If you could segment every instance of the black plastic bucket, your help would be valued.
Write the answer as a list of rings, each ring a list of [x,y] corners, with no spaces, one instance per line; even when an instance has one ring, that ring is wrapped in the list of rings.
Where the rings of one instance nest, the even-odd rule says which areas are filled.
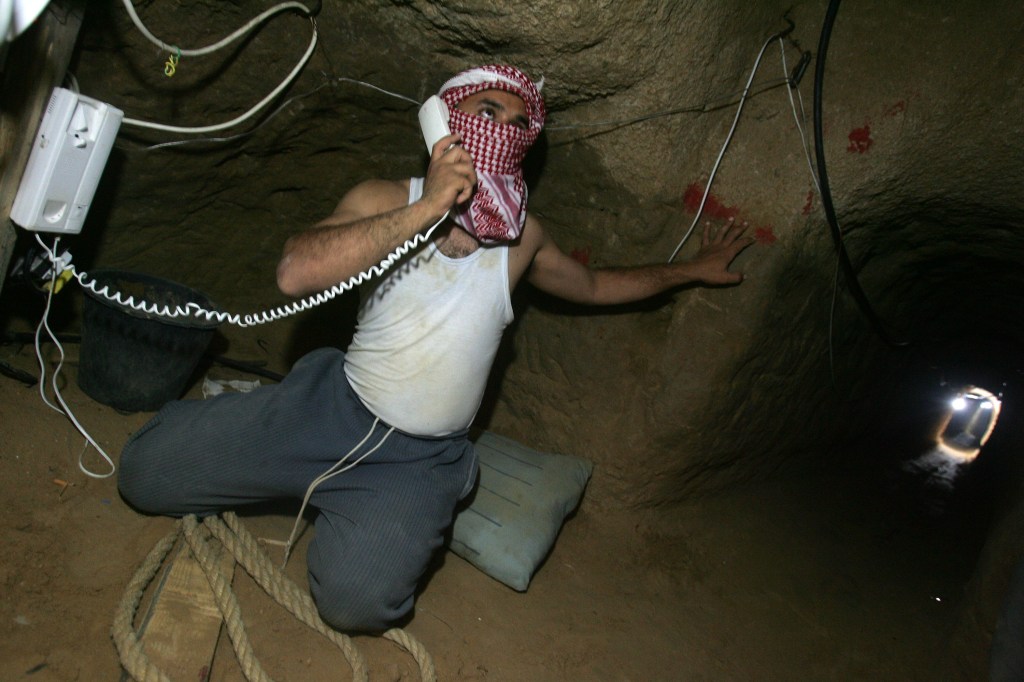
[[[93,399],[122,411],[154,411],[183,394],[219,323],[195,316],[168,318],[140,311],[116,302],[85,288],[78,379],[78,386]],[[111,293],[120,291],[124,300],[131,295],[135,300],[173,308],[195,303],[206,309],[213,309],[213,304],[205,295],[176,283],[144,275],[114,270],[98,270],[90,273],[98,288],[108,287]]]

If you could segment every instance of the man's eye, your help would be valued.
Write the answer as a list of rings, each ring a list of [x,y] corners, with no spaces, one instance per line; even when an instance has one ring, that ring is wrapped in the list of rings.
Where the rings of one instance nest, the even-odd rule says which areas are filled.
[[[495,112],[489,108],[485,108],[480,110],[479,116],[488,120],[495,120]]]

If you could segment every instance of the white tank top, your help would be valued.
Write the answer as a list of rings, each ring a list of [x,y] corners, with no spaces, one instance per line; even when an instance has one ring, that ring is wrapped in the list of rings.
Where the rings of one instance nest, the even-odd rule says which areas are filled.
[[[360,304],[356,331],[346,355],[345,373],[356,394],[376,416],[407,434],[439,437],[468,428],[479,409],[488,376],[504,330],[513,319],[509,285],[507,245],[483,246],[464,258],[454,259],[443,255],[432,242],[401,260],[381,278],[374,279],[360,287]],[[419,199],[422,193],[423,179],[414,177],[410,183],[409,204]]]

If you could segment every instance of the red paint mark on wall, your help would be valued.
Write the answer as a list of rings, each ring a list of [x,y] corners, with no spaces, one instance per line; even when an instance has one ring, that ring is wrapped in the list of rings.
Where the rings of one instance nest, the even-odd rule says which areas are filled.
[[[848,136],[850,143],[847,148],[847,152],[856,152],[861,154],[867,152],[873,143],[873,139],[870,137],[871,132],[869,124],[863,127],[855,129],[850,132]]]
[[[884,111],[883,115],[887,117],[894,117],[905,112],[907,108],[907,104],[906,100],[900,100]]]
[[[573,259],[579,262],[584,266],[589,265],[591,252],[590,247],[573,249],[570,254]]]
[[[754,238],[757,243],[768,245],[777,241],[777,237],[773,231],[773,226],[769,225],[764,227],[760,227],[755,230]]]
[[[803,206],[802,213],[804,215],[809,215],[811,212],[813,207],[814,191],[810,189],[807,194],[805,205]]]
[[[703,214],[720,220],[736,219],[739,214],[739,208],[726,206],[713,194],[709,194],[704,204]],[[704,188],[698,183],[692,183],[687,188],[683,196],[685,208],[692,213],[696,213],[700,207],[704,192]]]
[[[704,204],[703,215],[713,219],[724,221],[734,221],[738,224],[746,225],[748,221],[742,218],[740,208],[733,206],[727,206],[718,198],[713,195],[709,194]],[[692,213],[696,213],[700,207],[704,193],[704,189],[700,183],[692,183],[686,189],[683,197],[685,209]],[[778,238],[772,225],[766,225],[754,229],[753,237],[756,242],[763,245],[773,244]],[[812,201],[812,193],[808,194],[808,203]],[[577,257],[574,252],[572,257]]]

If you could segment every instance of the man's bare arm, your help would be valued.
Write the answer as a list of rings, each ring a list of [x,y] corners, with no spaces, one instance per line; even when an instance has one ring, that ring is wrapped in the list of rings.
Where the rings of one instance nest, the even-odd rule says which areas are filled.
[[[325,289],[346,280],[380,262],[389,253],[440,217],[443,211],[435,217],[429,206],[420,202],[410,205],[400,199],[392,200],[403,195],[401,184],[382,181],[369,181],[354,188],[342,199],[334,213],[311,228],[288,238],[277,271],[278,286],[285,294],[298,296]]]
[[[436,222],[453,206],[469,198],[476,178],[469,154],[459,147],[448,148],[459,136],[444,137],[434,148],[421,199],[409,206],[403,183],[378,180],[364,182],[347,193],[331,216],[287,240],[277,270],[277,284],[284,294],[298,296],[323,290],[348,279],[379,263],[399,246]]]
[[[728,270],[733,260],[754,241],[743,236],[746,227],[731,225],[720,230],[712,238],[709,227],[705,227],[700,252],[690,260],[677,263],[591,269],[567,256],[545,234],[533,261],[528,280],[543,291],[574,302],[596,305],[618,304],[638,301],[681,285],[697,282],[710,285],[738,284],[743,278],[742,274]]]

